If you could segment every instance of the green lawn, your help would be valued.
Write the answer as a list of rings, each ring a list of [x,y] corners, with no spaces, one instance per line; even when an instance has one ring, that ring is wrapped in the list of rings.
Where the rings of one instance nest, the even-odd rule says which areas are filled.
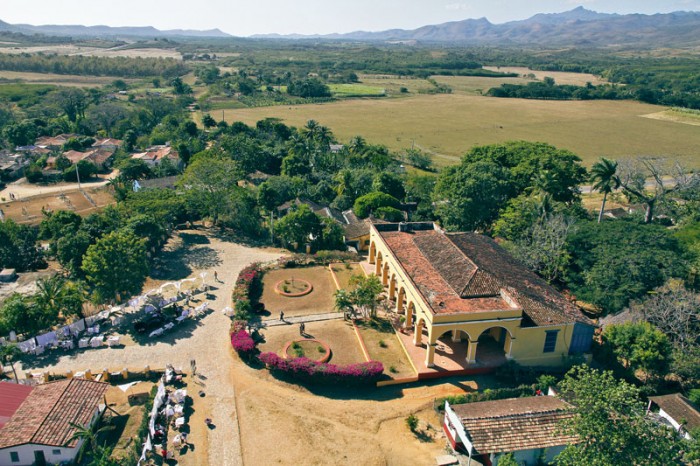
[[[382,97],[386,95],[386,90],[380,87],[370,86],[362,84],[329,84],[329,87],[334,97]]]

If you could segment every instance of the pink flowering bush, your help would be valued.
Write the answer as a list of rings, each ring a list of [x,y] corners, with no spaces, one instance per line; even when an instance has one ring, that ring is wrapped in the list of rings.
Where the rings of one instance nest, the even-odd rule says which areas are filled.
[[[296,379],[315,383],[352,385],[373,384],[382,376],[384,369],[382,363],[377,361],[341,366],[325,363],[319,363],[304,357],[287,360],[272,352],[261,353],[259,358],[271,371],[288,375]]]
[[[248,360],[253,357],[256,351],[256,342],[248,332],[242,329],[235,331],[231,334],[231,344],[235,351],[240,355],[242,359]]]

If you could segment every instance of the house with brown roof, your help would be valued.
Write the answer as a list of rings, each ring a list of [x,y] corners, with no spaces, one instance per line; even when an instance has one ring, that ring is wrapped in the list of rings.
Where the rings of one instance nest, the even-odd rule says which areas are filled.
[[[156,167],[165,159],[169,159],[172,164],[176,167],[180,165],[179,153],[170,146],[168,145],[159,145],[148,148],[145,152],[133,154],[131,158],[135,159],[142,160],[150,167]]]
[[[485,466],[497,466],[499,457],[506,453],[512,453],[518,464],[527,465],[539,464],[542,458],[547,465],[568,445],[577,442],[577,438],[562,431],[561,426],[562,421],[573,416],[571,405],[553,396],[534,396],[528,397],[452,405],[445,401],[443,429],[450,443],[455,450],[466,453],[470,460],[475,459]]]
[[[93,148],[100,149],[98,148],[107,149],[112,149],[112,151],[117,151],[115,150],[122,146],[123,142],[124,141],[116,139],[110,138],[102,138],[96,140],[92,145]]]
[[[43,149],[56,150],[61,149],[68,140],[79,136],[77,134],[69,133],[65,133],[54,136],[43,136],[37,139],[34,145]]]
[[[0,422],[0,443],[0,466],[27,466],[37,464],[57,464],[70,463],[74,461],[82,445],[82,440],[71,439],[76,430],[71,423],[87,427],[92,427],[103,413],[106,407],[104,397],[110,384],[89,380],[73,378],[29,387],[0,381]]]
[[[687,398],[679,393],[675,393],[668,395],[649,397],[648,412],[653,413],[658,421],[676,430],[679,434],[687,439],[691,439],[689,432],[700,428],[700,413],[695,405]]]
[[[473,233],[447,233],[431,222],[411,223],[373,223],[370,227],[369,263],[373,265],[374,272],[388,290],[389,299],[395,302],[396,311],[405,315],[405,332],[412,336],[413,345],[425,350],[424,367],[434,368],[436,355],[458,361],[463,368],[493,367],[511,359],[523,365],[538,366],[559,366],[567,356],[589,353],[595,326],[577,306],[514,258],[491,238]]]

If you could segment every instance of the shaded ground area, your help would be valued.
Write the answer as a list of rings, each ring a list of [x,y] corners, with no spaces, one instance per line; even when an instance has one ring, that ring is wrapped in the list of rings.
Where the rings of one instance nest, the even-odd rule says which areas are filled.
[[[334,312],[334,301],[333,294],[336,289],[329,270],[325,267],[320,267],[298,268],[275,270],[266,273],[263,279],[263,293],[260,301],[264,304],[265,308],[270,314],[270,318],[278,319],[281,310],[287,317]],[[304,279],[312,284],[313,290],[308,295],[297,297],[285,297],[275,292],[275,285],[278,281],[291,279],[293,277]]]
[[[222,259],[216,250],[211,247],[211,240],[207,237],[198,232],[194,231],[183,231],[169,240],[162,252],[156,259],[150,276],[157,280],[171,281],[184,279],[190,276],[194,270],[209,269],[222,265]]]

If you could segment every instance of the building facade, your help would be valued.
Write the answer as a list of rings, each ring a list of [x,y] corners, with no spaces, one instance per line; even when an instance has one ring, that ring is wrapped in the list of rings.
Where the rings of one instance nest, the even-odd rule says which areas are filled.
[[[463,357],[467,365],[478,365],[486,350],[502,352],[506,359],[512,359],[523,365],[551,366],[561,364],[566,356],[585,353],[590,350],[594,329],[593,323],[572,303],[544,281],[513,258],[492,239],[475,233],[445,233],[432,223],[371,224],[369,254],[369,262],[374,265],[374,271],[388,290],[389,299],[395,302],[397,312],[405,315],[405,328],[413,333],[413,345],[425,347],[425,365],[432,368],[438,340],[448,338],[453,342],[467,342],[467,350]],[[485,348],[480,356],[480,345]]]

